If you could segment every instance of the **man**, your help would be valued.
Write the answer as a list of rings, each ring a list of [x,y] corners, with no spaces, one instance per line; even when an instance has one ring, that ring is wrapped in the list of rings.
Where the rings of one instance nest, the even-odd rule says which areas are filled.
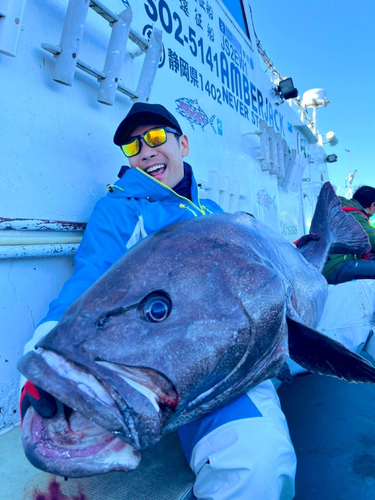
[[[357,255],[351,254],[347,255],[341,254],[331,254],[325,267],[323,273],[329,284],[337,284],[346,282],[357,279],[375,279],[375,228],[370,224],[369,220],[375,213],[375,188],[368,186],[362,186],[356,191],[351,200],[341,197],[340,198],[342,209],[354,217],[363,228],[367,234],[369,238],[371,246],[371,253],[364,255]]]
[[[223,211],[213,201],[199,199],[197,184],[190,165],[182,161],[189,153],[189,141],[182,131],[175,117],[159,104],[135,103],[119,126],[114,137],[115,144],[121,148],[128,160],[130,168],[122,169],[120,181],[109,187],[110,193],[98,202],[89,220],[85,234],[75,259],[76,267],[73,275],[65,284],[58,298],[50,304],[49,312],[37,329],[33,339],[27,346],[28,350],[55,325],[69,306],[133,245],[151,233],[177,222]],[[293,498],[296,461],[285,418],[280,408],[278,397],[271,381],[267,381],[225,407],[217,410],[181,428],[179,434],[188,460],[197,477],[194,492],[198,499],[225,500],[246,500],[250,498],[269,500],[289,500]],[[54,416],[56,404],[51,396],[27,382],[23,391],[20,410],[23,415],[30,403],[45,418]]]

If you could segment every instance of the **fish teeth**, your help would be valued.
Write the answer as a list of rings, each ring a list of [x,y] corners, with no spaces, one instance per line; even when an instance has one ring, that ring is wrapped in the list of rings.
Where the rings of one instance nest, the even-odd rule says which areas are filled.
[[[159,165],[154,165],[154,166],[147,169],[146,170],[147,173],[150,173],[161,168],[165,168],[167,166],[164,164],[157,164]]]

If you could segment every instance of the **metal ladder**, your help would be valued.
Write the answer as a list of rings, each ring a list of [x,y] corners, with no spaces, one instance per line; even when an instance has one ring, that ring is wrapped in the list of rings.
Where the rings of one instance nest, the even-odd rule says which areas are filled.
[[[98,102],[113,106],[117,90],[126,95],[134,101],[148,101],[155,78],[162,49],[162,31],[154,27],[149,42],[131,27],[133,16],[130,5],[118,15],[114,13],[97,0],[70,0],[68,6],[59,46],[43,43],[42,48],[53,54],[56,60],[52,79],[59,83],[70,86],[73,84],[75,72],[77,68],[96,78],[99,82]],[[108,21],[112,29],[103,70],[99,70],[79,59],[78,55],[89,7],[107,21]],[[136,56],[145,53],[143,64],[136,90],[131,89],[120,83],[120,77],[122,65],[126,51],[128,38],[138,46],[141,51],[132,56]]]

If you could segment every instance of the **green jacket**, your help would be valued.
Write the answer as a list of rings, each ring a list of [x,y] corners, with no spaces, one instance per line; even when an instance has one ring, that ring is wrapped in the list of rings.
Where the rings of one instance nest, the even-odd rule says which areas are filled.
[[[375,253],[375,228],[370,225],[368,220],[368,216],[365,211],[365,210],[360,204],[360,203],[353,199],[349,200],[343,197],[339,197],[342,207],[352,207],[357,209],[361,211],[361,213],[356,211],[347,212],[354,217],[357,221],[363,228],[367,234],[369,238],[371,246],[371,251]],[[331,254],[329,257],[327,262],[323,271],[323,275],[327,276],[333,272],[340,264],[346,260],[360,259],[363,255],[346,254]]]

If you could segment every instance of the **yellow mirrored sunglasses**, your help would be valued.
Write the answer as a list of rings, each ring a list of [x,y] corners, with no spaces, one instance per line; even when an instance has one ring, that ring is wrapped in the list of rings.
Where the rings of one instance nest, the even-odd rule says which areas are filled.
[[[127,142],[121,145],[121,148],[126,157],[131,157],[137,155],[140,151],[142,146],[141,139],[151,148],[155,148],[163,144],[167,141],[167,132],[168,132],[181,136],[180,132],[172,128],[168,127],[159,127],[148,130],[141,134],[136,136],[130,137]]]

